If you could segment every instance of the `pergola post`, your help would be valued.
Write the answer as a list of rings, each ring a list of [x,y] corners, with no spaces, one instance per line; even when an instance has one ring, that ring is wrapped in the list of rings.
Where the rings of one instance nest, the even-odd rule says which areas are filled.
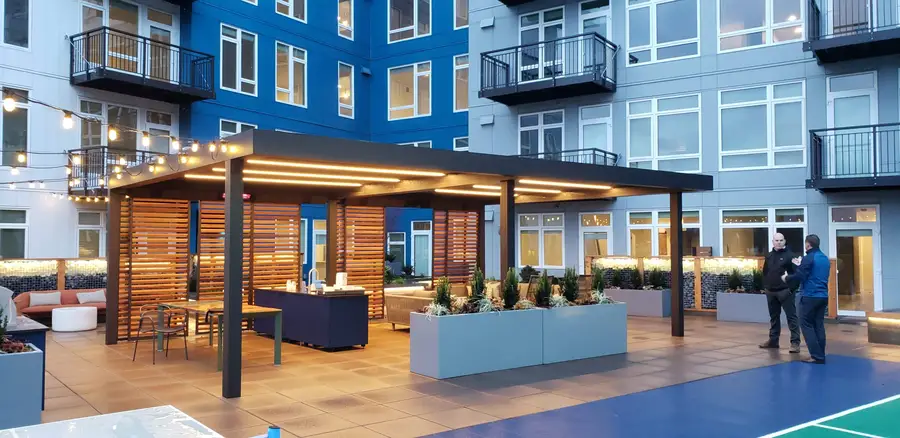
[[[507,273],[510,267],[515,267],[515,256],[516,252],[515,243],[515,200],[514,195],[515,179],[501,181],[501,191],[499,215],[500,223],[500,261],[499,265],[501,282],[505,282]]]
[[[671,283],[671,326],[672,336],[679,337],[684,337],[684,307],[683,284],[683,259],[684,255],[683,244],[683,201],[681,192],[672,192],[670,196],[670,225]]]
[[[484,208],[483,208],[477,212],[477,219],[476,236],[477,240],[476,249],[476,266],[483,274],[486,270],[485,261],[485,217]]]
[[[105,342],[107,346],[116,344],[118,340],[119,302],[120,247],[121,233],[121,207],[123,196],[120,191],[110,190],[109,192],[107,232],[106,241],[107,277],[106,300]]]
[[[234,158],[226,161],[225,182],[224,288],[224,320],[222,393],[225,398],[241,397],[241,360],[243,285],[242,267],[243,261],[243,178],[244,158]]]
[[[336,281],[338,246],[338,216],[339,200],[328,200],[326,207],[326,248],[325,252],[326,264],[326,274],[324,279],[326,285],[334,285]]]

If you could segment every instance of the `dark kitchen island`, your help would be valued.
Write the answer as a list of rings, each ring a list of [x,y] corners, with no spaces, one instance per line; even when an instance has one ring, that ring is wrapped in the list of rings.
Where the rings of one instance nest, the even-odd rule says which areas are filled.
[[[268,289],[255,289],[254,305],[283,309],[283,338],[288,340],[329,350],[357,346],[365,346],[368,342],[368,297],[361,291],[356,293],[319,295]],[[273,319],[262,319],[254,322],[254,328],[259,334],[274,335]]]

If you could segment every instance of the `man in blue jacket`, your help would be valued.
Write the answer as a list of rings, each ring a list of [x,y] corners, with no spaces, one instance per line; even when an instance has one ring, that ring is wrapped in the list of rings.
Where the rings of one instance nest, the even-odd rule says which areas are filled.
[[[786,282],[799,282],[801,286],[800,299],[801,327],[810,355],[804,362],[819,364],[825,364],[826,335],[824,324],[824,318],[828,301],[828,284],[830,272],[830,262],[826,255],[820,250],[820,240],[817,235],[811,234],[805,238],[806,255],[800,260],[794,258],[794,263],[799,266],[792,275],[784,274],[781,278]]]

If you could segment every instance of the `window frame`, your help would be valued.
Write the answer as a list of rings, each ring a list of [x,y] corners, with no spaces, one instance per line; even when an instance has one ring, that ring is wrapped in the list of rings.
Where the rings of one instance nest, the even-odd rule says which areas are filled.
[[[29,258],[29,238],[30,208],[28,207],[12,206],[0,205],[0,210],[21,211],[25,213],[25,223],[0,223],[0,230],[7,229],[21,229],[26,233],[23,241],[23,258]],[[14,258],[8,259],[4,258],[0,254],[0,260],[14,260]]]
[[[109,106],[113,106],[137,110],[137,123],[135,129],[139,131],[149,131],[152,129],[161,129],[168,128],[169,136],[179,138],[179,122],[178,113],[152,108],[137,107],[131,105],[79,96],[75,113],[85,119],[94,119],[99,121],[101,130],[100,135],[100,145],[85,145],[81,143],[84,133],[82,129],[84,124],[76,121],[75,129],[78,129],[79,136],[78,141],[79,147],[82,148],[98,146],[109,147],[109,141],[107,133],[103,126],[108,127],[109,117]],[[148,122],[147,115],[152,112],[170,116],[171,121],[171,125],[164,125]],[[83,102],[86,102],[100,105],[101,115],[83,112],[81,108]],[[152,146],[143,146],[140,135],[137,135],[135,149],[138,151],[150,151]]]
[[[638,210],[628,210],[626,213],[626,254],[632,256],[632,243],[631,230],[636,229],[641,229],[650,230],[651,234],[651,257],[661,257],[659,254],[659,229],[671,229],[671,222],[663,225],[659,221],[659,217],[660,213],[669,213],[669,210],[636,209]],[[682,214],[689,212],[697,212],[698,216],[698,223],[685,223],[682,220],[682,229],[698,229],[700,237],[700,246],[703,246],[703,234],[702,230],[703,222],[703,212],[701,208],[682,209]],[[631,215],[636,213],[651,213],[651,224],[631,224]],[[662,257],[672,256],[670,254]]]
[[[724,245],[724,230],[729,229],[764,228],[768,230],[767,243],[770,245],[774,235],[779,228],[802,229],[804,237],[808,234],[809,220],[808,210],[806,205],[782,205],[784,206],[766,207],[751,206],[739,207],[720,208],[718,216],[719,228],[719,252],[722,257],[740,257],[738,256],[726,256]],[[740,211],[743,210],[765,210],[767,213],[767,221],[764,223],[740,223],[726,224],[724,221],[724,213],[730,211]],[[777,210],[786,210],[789,209],[802,209],[804,218],[803,223],[789,222],[777,222],[775,214]],[[803,251],[796,248],[789,248],[793,251]]]
[[[625,26],[625,45],[626,67],[632,67],[648,65],[665,62],[699,57],[702,51],[700,11],[701,7],[701,0],[692,0],[696,3],[697,19],[696,37],[692,38],[674,41],[661,44],[656,43],[657,35],[657,9],[660,4],[672,3],[679,0],[646,0],[645,2],[626,5]],[[649,8],[649,45],[632,47],[630,40],[630,14],[635,10],[645,8]],[[695,54],[659,60],[657,56],[658,49],[688,44],[691,43],[697,43],[697,50]],[[632,63],[628,61],[632,52],[644,51],[649,49],[651,57],[649,61],[641,63]]]
[[[244,131],[243,126],[251,126],[251,129],[258,129],[258,125],[236,121],[231,119],[219,118],[219,139],[224,139],[230,136],[239,134]],[[222,123],[224,122],[235,123],[238,128],[238,132],[232,133],[233,134],[224,135],[225,132],[222,128]]]
[[[735,171],[769,169],[798,168],[807,166],[807,156],[806,147],[807,141],[806,118],[806,81],[802,79],[797,81],[790,81],[743,87],[718,90],[718,170],[726,172]],[[760,106],[766,105],[766,138],[767,144],[765,149],[752,149],[736,151],[723,151],[723,110]],[[783,146],[779,147],[775,145],[775,107],[780,104],[789,104],[799,102],[801,110],[801,144],[796,146]],[[766,87],[766,99],[729,104],[722,104],[722,98],[723,92],[729,92],[756,89]],[[764,152],[767,154],[767,166],[750,166],[731,168],[723,167],[724,156],[758,155]],[[779,166],[775,165],[775,152],[801,152],[803,159],[802,164],[783,165]],[[774,95],[775,86],[801,84],[801,97],[793,97],[776,99]]]
[[[453,0],[453,25],[454,25],[453,29],[456,30],[465,29],[469,27],[469,21],[468,10],[469,0],[457,0]],[[458,10],[460,1],[465,2],[467,10],[466,20],[466,24],[461,26],[457,25]]]
[[[387,26],[387,44],[393,44],[425,37],[431,36],[434,30],[433,18],[434,8],[433,1],[429,0],[429,13],[428,17],[429,23],[429,32],[426,34],[419,34],[418,28],[419,6],[419,2],[416,0],[413,1],[413,23],[412,27],[406,27],[395,29],[391,29],[391,4],[392,0],[386,0],[387,13],[386,16]],[[400,39],[391,42],[391,35],[395,33],[400,33],[411,29],[413,32],[413,36],[408,38]]]
[[[432,115],[433,95],[433,78],[432,74],[433,70],[433,64],[431,60],[426,60],[419,62],[391,67],[387,68],[387,91],[388,95],[387,104],[387,117],[388,121],[394,121],[411,119],[423,117],[428,117]],[[391,111],[407,109],[409,105],[400,106],[395,108],[391,106],[391,71],[411,67],[413,68],[413,101],[411,105],[413,112],[413,116],[403,117],[391,118]],[[419,76],[429,76],[428,87],[428,112],[425,114],[418,114],[419,98]],[[428,70],[425,72],[420,72],[420,66],[428,63]]]
[[[607,234],[607,250],[610,257],[614,252],[614,213],[611,209],[607,211],[591,211],[578,213],[578,233],[579,259],[583,263],[578,263],[578,269],[579,275],[586,275],[584,261],[586,258],[584,244],[584,232],[593,232],[598,233],[603,232]],[[609,215],[609,225],[593,226],[584,226],[582,217],[588,215]]]
[[[613,113],[613,107],[612,103],[606,103],[604,104],[578,106],[578,118],[579,126],[578,130],[579,146],[579,150],[585,150],[586,148],[584,144],[584,127],[586,126],[599,125],[604,123],[608,126],[607,133],[607,141],[606,143],[611,150],[614,146],[613,141],[613,122],[614,118]],[[600,107],[605,106],[609,107],[609,117],[603,118],[593,118],[585,120],[582,116],[582,112],[584,109]],[[612,151],[608,149],[602,149],[608,152]]]
[[[309,55],[308,50],[298,47],[276,40],[275,43],[275,55],[274,59],[275,63],[274,74],[275,72],[274,93],[276,102],[302,108],[308,108],[308,88],[309,78],[308,61]],[[287,47],[288,51],[288,75],[289,89],[278,88],[278,49],[279,45]],[[303,91],[303,102],[300,104],[294,102],[294,83],[295,79],[294,72],[294,62],[298,62],[303,65],[304,78]],[[278,92],[287,92],[289,97],[288,101],[283,101],[278,99]],[[295,50],[301,51],[304,55],[303,59],[297,58],[293,55]]]
[[[6,29],[5,24],[5,16],[6,12],[5,7],[5,1],[0,1],[0,47],[13,49],[28,52],[32,52],[34,29],[33,25],[34,21],[34,0],[26,0],[27,2],[28,15],[27,32],[27,45],[23,47],[5,42],[5,33]]]
[[[355,117],[355,66],[351,64],[340,61],[338,61],[338,73],[337,77],[338,83],[338,115],[343,118],[354,119]],[[348,105],[341,102],[340,94],[342,90],[340,88],[341,66],[346,66],[350,68],[350,97],[351,103]],[[342,109],[349,109],[351,115],[346,115],[341,112]]]
[[[220,23],[219,60],[219,87],[221,90],[238,93],[250,96],[257,97],[259,92],[259,35],[253,32],[247,31],[236,26],[230,25],[223,22]],[[254,78],[251,80],[243,78],[241,65],[243,56],[241,48],[242,35],[246,33],[254,36]],[[235,89],[224,86],[224,64],[223,59],[224,45],[226,41],[236,44]],[[226,37],[223,33],[225,27],[233,29],[237,31],[237,38]],[[242,83],[254,84],[254,93],[249,93],[241,90]]]
[[[16,98],[15,106],[16,110],[26,110],[26,125],[25,146],[24,151],[27,157],[31,146],[32,122],[32,114],[30,101],[20,102]],[[19,165],[6,165],[2,163],[3,149],[3,137],[4,122],[6,115],[10,113],[0,107],[0,168],[27,167],[31,159],[26,159],[26,163]],[[26,88],[0,85],[0,88],[5,90],[7,88],[19,91],[23,91],[27,93],[27,97],[31,97],[33,90]],[[17,150],[13,152],[24,152],[21,150]]]
[[[467,136],[463,136],[459,137],[455,137],[452,139],[453,143],[452,142],[453,149],[454,151],[467,152],[470,150],[468,144],[469,137]],[[457,147],[457,140],[461,140],[462,139],[466,139],[467,141],[467,146],[463,148],[461,147]]]
[[[309,223],[307,218],[300,218],[300,243],[302,255],[302,263],[303,265],[307,264],[308,258],[308,252],[307,248],[308,244],[308,237],[307,235],[309,231],[308,227]]]
[[[689,171],[676,171],[682,173],[701,173],[703,168],[703,126],[702,93],[693,93],[674,95],[668,95],[643,99],[638,99],[626,101],[626,163],[629,168],[632,162],[644,162],[651,161],[651,170],[658,170],[660,161],[670,161],[697,158],[698,162],[698,169]],[[697,112],[698,122],[698,152],[690,154],[666,156],[660,157],[658,152],[659,144],[659,136],[658,121],[661,116],[687,114]],[[650,131],[651,154],[647,157],[632,157],[631,148],[631,124],[633,120],[649,118],[651,122]],[[697,108],[658,111],[658,105],[659,100],[683,98],[692,96],[697,96]],[[649,113],[631,114],[631,105],[640,102],[651,102],[651,109]]]
[[[561,212],[554,212],[552,213],[524,213],[516,214],[516,256],[517,268],[521,269],[524,265],[522,262],[521,231],[538,231],[538,264],[531,266],[536,269],[564,269],[566,266],[566,246],[565,213]],[[546,231],[561,231],[561,256],[562,264],[558,266],[545,264],[545,259],[544,236]],[[561,226],[548,226],[544,225],[544,216],[557,216],[561,217]],[[521,220],[522,216],[538,216],[538,225],[534,226],[521,226]]]
[[[775,0],[765,0],[765,22],[763,26],[754,28],[722,33],[721,28],[721,4],[722,0],[716,0],[717,32],[717,54],[729,53],[765,47],[775,46],[794,43],[798,43],[806,41],[806,23],[805,18],[807,13],[805,2],[800,2],[800,15],[797,20],[790,22],[786,22],[775,25],[773,13]],[[762,44],[731,49],[722,49],[722,40],[728,38],[738,36],[754,34],[764,32],[766,42]],[[795,27],[799,25],[801,30],[797,39],[779,42],[773,42],[773,32],[776,30]]]
[[[105,252],[106,246],[106,215],[104,211],[85,209],[78,209],[76,213],[75,253],[75,258],[81,258],[80,251],[80,233],[82,230],[93,231],[97,231],[99,234],[99,246],[97,258],[102,258],[106,256]],[[80,214],[83,213],[100,214],[100,225],[82,225],[80,222]]]
[[[348,0],[350,7],[350,15],[349,26],[343,25],[340,19],[340,5],[342,0],[338,0],[337,4],[338,6],[338,19],[337,30],[338,36],[349,40],[354,42],[355,36],[355,31],[354,33],[355,25],[355,0]],[[342,30],[346,30],[351,34],[348,36],[341,33]]]
[[[296,21],[306,24],[308,21],[308,15],[309,11],[308,4],[307,0],[274,0],[275,7],[275,11],[278,15],[289,18]],[[295,11],[295,6],[297,2],[302,2],[303,11],[303,18],[299,18],[294,15]],[[288,14],[283,13],[278,10],[278,6],[279,4],[287,6],[289,11]]]
[[[522,138],[521,133],[527,130],[538,130],[538,151],[532,154],[545,154],[544,135],[544,128],[561,128],[561,137],[560,141],[561,147],[560,153],[565,152],[565,121],[566,123],[565,108],[545,111],[520,114],[518,118],[518,154],[523,156],[521,142]],[[547,125],[544,124],[544,115],[548,113],[554,113],[558,112],[562,114],[562,121],[558,123],[554,123]],[[538,115],[538,125],[522,128],[522,118],[533,115]]]
[[[398,143],[398,145],[403,146],[407,146],[419,148],[426,148],[431,149],[433,148],[433,144],[431,140],[423,140],[421,141],[417,141],[401,143]],[[427,144],[427,146],[423,145]]]
[[[390,249],[392,245],[397,246],[403,246],[401,266],[406,266],[407,243],[406,238],[406,232],[398,232],[394,231],[392,232],[386,232],[385,239],[386,248],[385,249],[388,254],[390,254]],[[402,242],[391,242],[390,235],[402,235]]]
[[[469,111],[468,100],[468,92],[469,94],[468,86],[465,90],[461,90],[466,94],[466,107],[462,109],[458,108],[457,105],[459,96],[458,95],[459,90],[457,84],[457,73],[462,70],[466,70],[467,77],[466,82],[469,82],[470,69],[469,56],[468,54],[453,55],[453,113],[467,112]],[[462,57],[466,57],[466,63],[463,65],[458,65],[457,60]]]

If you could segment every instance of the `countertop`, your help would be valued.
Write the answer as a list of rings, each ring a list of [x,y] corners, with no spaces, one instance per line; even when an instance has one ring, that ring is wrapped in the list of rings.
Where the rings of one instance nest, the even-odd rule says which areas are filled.
[[[223,438],[222,436],[172,406],[160,406],[156,407],[108,414],[4,430],[0,430],[0,438],[172,438]],[[265,435],[265,427],[260,426],[260,433]]]

